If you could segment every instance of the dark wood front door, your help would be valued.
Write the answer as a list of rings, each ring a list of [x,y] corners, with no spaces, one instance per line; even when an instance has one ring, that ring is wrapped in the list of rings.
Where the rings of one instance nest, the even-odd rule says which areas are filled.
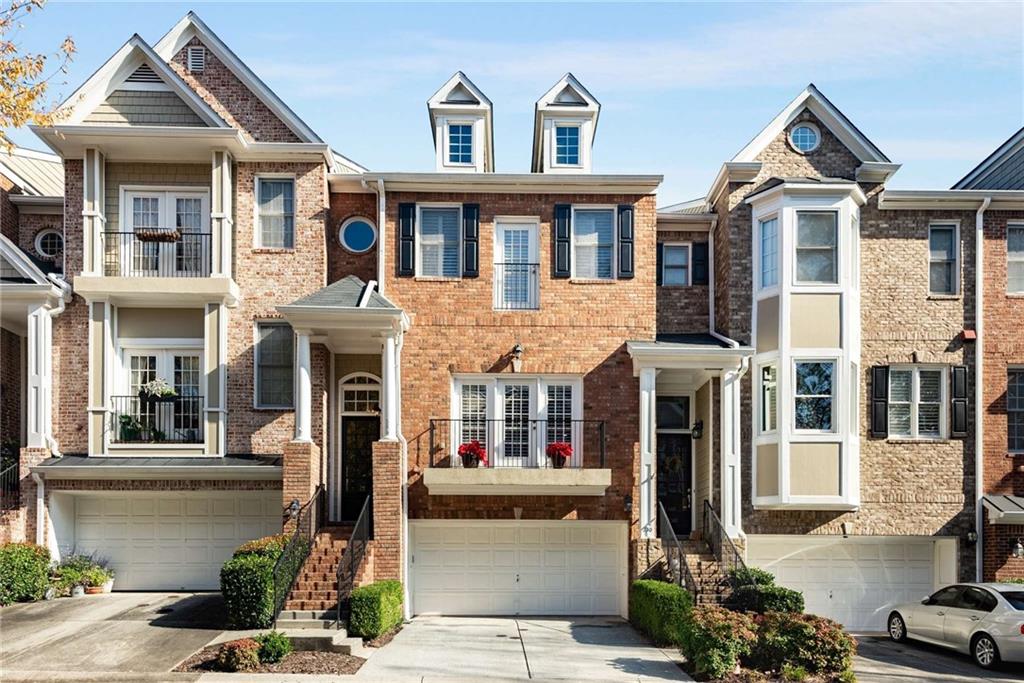
[[[342,416],[342,474],[341,521],[356,521],[366,499],[372,491],[372,443],[379,439],[380,421],[377,416]]]
[[[677,536],[682,540],[692,532],[692,487],[691,454],[692,443],[690,434],[676,433],[657,433],[657,492],[658,500],[663,506]]]

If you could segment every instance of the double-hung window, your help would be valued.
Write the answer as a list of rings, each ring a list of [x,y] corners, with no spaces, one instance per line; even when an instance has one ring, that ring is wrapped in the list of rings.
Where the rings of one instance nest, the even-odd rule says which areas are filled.
[[[580,127],[575,125],[567,126],[562,126],[555,126],[555,164],[559,166],[576,166],[580,165]]]
[[[1007,291],[1011,293],[1024,293],[1024,224],[1012,224],[1007,226],[1007,252],[1008,256],[1007,271]]]
[[[417,223],[419,233],[417,241],[418,247],[418,275],[426,277],[459,277],[461,273],[460,219],[461,211],[459,207],[420,207],[420,219]]]
[[[255,353],[256,373],[255,381],[256,389],[256,406],[263,408],[291,408],[294,403],[294,335],[291,326],[286,323],[276,322],[258,323]]]
[[[943,438],[945,434],[945,370],[941,368],[911,367],[892,367],[889,372],[888,433],[891,438],[932,439]]]
[[[838,284],[838,244],[837,213],[829,211],[803,211],[797,213],[796,266],[796,283],[801,284]]]
[[[836,362],[827,360],[807,360],[795,362],[794,425],[796,430],[827,432],[834,432],[834,393]]]
[[[685,244],[664,244],[663,249],[662,278],[662,284],[666,286],[685,286],[690,284],[690,246]]]
[[[258,247],[294,249],[294,178],[257,178]]]
[[[573,236],[574,254],[573,263],[575,277],[585,279],[614,279],[615,223],[615,209],[586,209],[580,208],[574,210],[573,227]]]
[[[1008,371],[1007,400],[1008,442],[1008,449],[1013,452],[1024,452],[1024,368],[1018,368]]]
[[[453,123],[448,125],[448,163],[456,165],[471,165],[473,161],[473,125],[468,123]]]
[[[958,229],[956,224],[934,224],[929,227],[929,293],[950,295],[958,293],[958,259],[957,236]]]
[[[778,218],[774,217],[759,222],[760,240],[760,287],[764,289],[778,285]]]
[[[777,366],[773,365],[768,365],[761,368],[760,415],[760,431],[765,434],[777,431],[777,399],[778,395]]]

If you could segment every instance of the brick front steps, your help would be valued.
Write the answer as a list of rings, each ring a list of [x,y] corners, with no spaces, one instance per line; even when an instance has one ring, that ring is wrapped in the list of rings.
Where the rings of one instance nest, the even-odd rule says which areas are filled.
[[[730,590],[728,578],[713,555],[709,553],[706,546],[703,542],[686,541],[682,542],[684,559],[698,587],[697,604],[719,604],[730,594]]]
[[[298,619],[311,620],[334,619],[334,611],[337,606],[337,572],[339,563],[353,530],[352,525],[324,527],[319,531],[313,547],[285,603],[282,615],[292,612],[305,613]],[[356,577],[355,585],[359,586],[372,581],[374,543],[370,541],[367,551]]]

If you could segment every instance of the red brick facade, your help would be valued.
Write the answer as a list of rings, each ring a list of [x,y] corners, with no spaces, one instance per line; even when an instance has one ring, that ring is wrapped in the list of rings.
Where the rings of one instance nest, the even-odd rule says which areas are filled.
[[[371,224],[377,226],[377,194],[363,193],[331,193],[328,224],[325,233],[328,255],[329,282],[334,282],[350,275],[355,275],[365,282],[377,279],[377,249],[376,245],[367,252],[360,254],[352,253],[342,246],[339,236],[341,226],[350,218],[359,217],[367,219]]]

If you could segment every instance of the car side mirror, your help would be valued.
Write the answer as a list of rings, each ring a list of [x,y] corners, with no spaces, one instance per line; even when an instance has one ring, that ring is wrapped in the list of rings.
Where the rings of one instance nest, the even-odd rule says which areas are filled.
[[[927,605],[931,604],[931,600],[930,597],[925,597],[921,602],[921,604],[926,605]]]

